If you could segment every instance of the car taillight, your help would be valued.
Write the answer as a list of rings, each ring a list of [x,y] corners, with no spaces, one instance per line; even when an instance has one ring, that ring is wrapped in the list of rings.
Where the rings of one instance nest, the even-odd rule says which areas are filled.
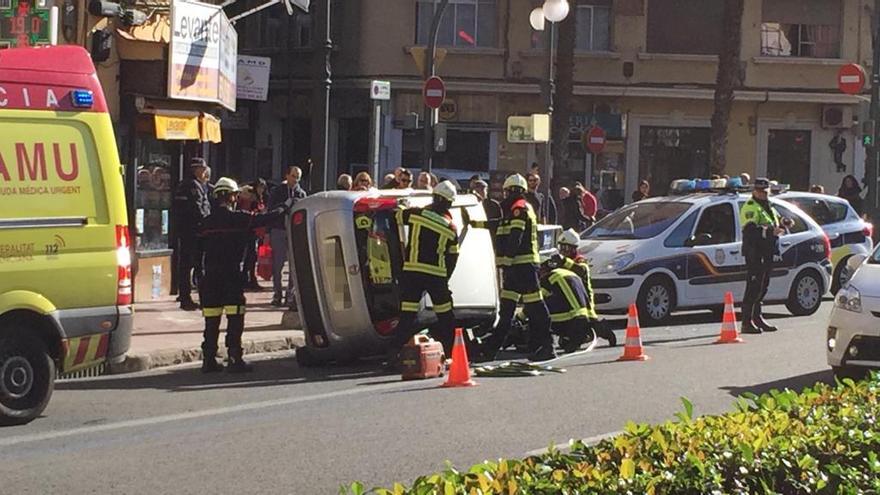
[[[829,238],[827,234],[823,234],[823,240],[825,252],[825,257],[829,260],[831,259],[832,253],[831,243]]]
[[[864,236],[869,239],[873,238],[873,224],[867,223],[864,228],[863,231]]]
[[[293,215],[292,220],[292,222],[294,226],[300,225],[303,222],[305,215],[303,211],[298,211]]]
[[[130,240],[129,232],[127,227],[122,225],[116,225],[116,246],[117,268],[117,305],[132,305],[132,280],[131,263]]]

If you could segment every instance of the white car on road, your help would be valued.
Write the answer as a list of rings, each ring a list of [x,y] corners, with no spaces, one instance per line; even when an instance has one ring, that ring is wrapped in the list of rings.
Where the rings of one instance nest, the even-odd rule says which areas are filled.
[[[838,377],[858,377],[868,368],[880,368],[880,247],[870,255],[854,255],[847,264],[853,273],[848,283],[841,288],[836,296],[827,331],[826,347],[828,363]]]
[[[637,303],[641,323],[658,325],[677,309],[709,308],[720,309],[723,305],[725,292],[731,291],[737,302],[741,302],[746,280],[746,267],[742,252],[739,213],[748,196],[734,192],[705,192],[684,195],[653,198],[628,205],[604,218],[582,234],[578,250],[590,263],[597,310],[602,313],[623,313],[632,302]],[[793,219],[793,225],[779,240],[780,258],[772,273],[766,302],[784,303],[794,315],[809,315],[817,310],[830,285],[831,268],[829,239],[816,222],[794,205],[771,198],[780,215]]]
[[[834,196],[803,192],[786,192],[775,197],[796,205],[815,220],[827,234],[831,243],[833,271],[831,287],[831,292],[836,293],[841,286],[845,285],[848,277],[847,266],[847,261],[851,256],[859,254],[867,255],[873,251],[873,225],[863,220],[852,207],[847,200]]]

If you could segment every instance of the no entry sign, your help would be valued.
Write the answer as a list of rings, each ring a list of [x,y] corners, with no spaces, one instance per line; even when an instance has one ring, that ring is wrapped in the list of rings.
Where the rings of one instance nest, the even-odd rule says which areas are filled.
[[[846,64],[839,69],[838,76],[838,86],[841,92],[852,95],[860,94],[864,87],[867,79],[865,70],[859,64]]]
[[[433,76],[425,81],[423,89],[423,96],[425,105],[430,108],[437,109],[441,106],[445,98],[446,92],[445,85],[442,79],[436,76]]]
[[[606,145],[606,133],[604,129],[599,126],[595,125],[584,133],[583,140],[584,144],[588,151],[594,154],[602,153]]]

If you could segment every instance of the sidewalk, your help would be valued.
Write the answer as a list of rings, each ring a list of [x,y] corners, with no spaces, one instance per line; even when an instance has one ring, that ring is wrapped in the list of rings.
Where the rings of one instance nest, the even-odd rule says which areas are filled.
[[[170,296],[153,301],[135,304],[134,325],[130,348],[123,363],[111,366],[111,374],[128,373],[201,360],[201,346],[204,321],[200,311],[182,311],[174,297]],[[288,314],[286,326],[282,324],[286,308],[275,308],[270,305],[272,294],[271,288],[265,284],[263,292],[247,292],[247,309],[243,346],[245,354],[285,350],[304,345],[304,336],[295,313]],[[219,343],[221,356],[225,358],[224,340],[226,323],[224,317]]]

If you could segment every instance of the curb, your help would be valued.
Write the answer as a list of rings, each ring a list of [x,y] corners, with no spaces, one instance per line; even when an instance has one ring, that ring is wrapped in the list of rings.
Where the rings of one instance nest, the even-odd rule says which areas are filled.
[[[127,354],[123,363],[108,365],[108,374],[122,374],[139,372],[164,367],[199,361],[203,358],[201,347],[159,350],[143,354]],[[245,355],[274,352],[293,349],[306,345],[302,334],[290,337],[266,339],[260,340],[243,340],[242,345]],[[222,347],[218,351],[218,357],[226,358],[226,349]]]

